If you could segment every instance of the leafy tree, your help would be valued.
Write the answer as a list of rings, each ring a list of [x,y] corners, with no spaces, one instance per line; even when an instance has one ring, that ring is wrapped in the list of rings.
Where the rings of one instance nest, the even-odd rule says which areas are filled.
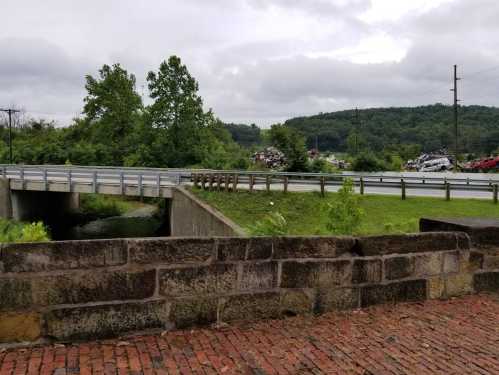
[[[269,132],[269,136],[271,144],[283,152],[287,160],[287,171],[308,171],[308,157],[305,145],[305,141],[304,137],[296,131],[284,125],[277,124],[272,126]]]
[[[354,159],[354,161],[352,164],[352,169],[355,171],[373,172],[387,170],[386,166],[383,161],[379,160],[376,156],[371,153],[366,153],[364,152]]]

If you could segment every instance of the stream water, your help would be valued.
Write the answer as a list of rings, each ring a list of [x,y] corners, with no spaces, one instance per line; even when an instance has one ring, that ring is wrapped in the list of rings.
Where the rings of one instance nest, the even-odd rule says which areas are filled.
[[[164,236],[168,235],[163,217],[157,206],[153,205],[145,205],[119,216],[115,216],[91,221],[84,224],[74,226],[67,228],[59,228],[53,231],[52,238],[55,240],[71,240],[94,239],[128,238],[143,237]]]

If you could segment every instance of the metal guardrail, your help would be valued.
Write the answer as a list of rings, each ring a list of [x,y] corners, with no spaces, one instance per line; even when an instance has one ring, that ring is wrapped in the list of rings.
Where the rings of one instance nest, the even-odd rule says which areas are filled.
[[[154,186],[158,187],[176,185],[193,182],[197,186],[213,189],[237,190],[238,185],[247,185],[250,191],[260,185],[265,185],[266,189],[270,190],[271,185],[280,184],[286,192],[289,185],[298,185],[315,187],[320,188],[323,195],[329,186],[338,186],[343,184],[344,179],[350,178],[359,189],[362,195],[366,187],[380,187],[400,190],[403,199],[408,189],[420,189],[445,191],[446,198],[450,199],[450,192],[454,190],[491,192],[495,203],[497,199],[497,192],[499,184],[499,178],[488,178],[490,179],[432,176],[411,176],[364,173],[334,173],[330,174],[318,173],[283,172],[249,171],[226,171],[203,169],[142,168],[82,166],[32,165],[0,165],[1,175],[15,180],[30,181],[42,181],[47,185],[52,182],[67,183],[86,183],[94,186],[94,192],[99,184],[116,185],[133,185],[138,186],[140,191],[144,186]]]

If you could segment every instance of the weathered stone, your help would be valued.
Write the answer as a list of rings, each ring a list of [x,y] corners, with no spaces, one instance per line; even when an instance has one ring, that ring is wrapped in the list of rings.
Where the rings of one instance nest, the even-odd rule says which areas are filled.
[[[98,272],[61,275],[36,278],[31,280],[32,286],[33,304],[45,306],[64,304],[74,304],[104,301],[144,299],[152,297],[155,291],[156,277],[156,271],[152,270],[139,272]]]
[[[292,316],[310,313],[313,312],[314,298],[314,294],[312,291],[298,290],[287,290],[282,293],[281,298],[281,311],[282,315],[287,316]]]
[[[457,273],[459,274],[447,275],[445,278],[445,292],[447,297],[459,296],[473,292],[473,276],[468,273]]]
[[[355,239],[351,237],[278,237],[274,239],[274,251],[273,258],[278,259],[317,258],[333,258],[352,253],[355,243]]]
[[[460,266],[460,255],[458,251],[454,252],[445,253],[444,255],[443,272],[446,273],[455,273],[459,272]]]
[[[171,319],[174,323],[176,328],[180,329],[196,325],[207,325],[217,321],[218,302],[217,298],[204,298],[201,297],[193,299],[177,299],[173,302],[171,310]]]
[[[445,289],[445,285],[444,281],[442,277],[432,277],[427,280],[428,284],[428,298],[431,299],[438,299],[443,297],[444,295]]]
[[[479,270],[483,268],[484,268],[484,254],[480,252],[476,251],[472,251],[470,252],[469,261],[469,269],[467,269],[471,272]],[[498,269],[499,267],[499,256],[498,258]]]
[[[216,259],[215,248],[215,241],[212,239],[196,238],[165,238],[161,239],[138,239],[128,240],[131,262],[142,264],[159,263],[169,264],[198,263],[209,262]]]
[[[301,262],[290,261],[282,263],[281,288],[305,288],[337,286],[346,285],[350,284],[352,277],[352,267],[350,261],[317,261]]]
[[[28,307],[32,305],[31,284],[29,280],[19,279],[0,279],[0,310],[10,310]]]
[[[386,279],[391,280],[401,279],[412,276],[414,273],[414,257],[394,257],[392,258],[388,258],[384,260],[385,270],[385,275]]]
[[[100,267],[120,265],[125,264],[127,260],[126,244],[124,240],[93,240],[91,241],[67,241],[40,243],[7,244],[3,246],[0,257],[0,261],[3,265],[3,272],[36,272],[60,270],[75,269],[86,269]]]
[[[439,275],[442,273],[443,263],[443,253],[432,253],[430,254],[419,255],[414,257],[415,267],[415,274],[417,277],[432,276]]]
[[[227,322],[238,320],[243,320],[247,321],[274,318],[278,318],[280,315],[280,293],[266,292],[268,293],[258,293],[235,295],[226,298],[221,308],[220,315],[222,321]]]
[[[382,263],[381,259],[370,259],[366,260],[362,259],[355,259],[353,264],[352,277],[352,284],[371,283],[377,283],[381,282],[382,274]]]
[[[483,269],[488,270],[499,270],[499,255],[486,255],[483,259]]]
[[[466,232],[460,235],[463,240],[459,240],[459,249],[469,249],[470,242],[479,247],[483,246],[499,244],[499,221],[496,219],[474,218],[459,218],[437,219],[422,218],[420,221],[420,230],[425,232],[434,231],[443,231]],[[469,236],[472,241],[464,240],[465,236]]]
[[[235,290],[237,283],[237,266],[230,264],[215,264],[217,265],[172,269],[164,269],[159,271],[160,294],[167,296],[183,296],[205,294],[223,293]]]
[[[243,265],[243,269],[241,283],[241,289],[245,290],[258,289],[269,289],[273,288],[277,286],[277,278],[278,266],[277,262],[265,262],[263,263],[259,263],[247,264]]]
[[[249,241],[249,239],[245,238],[221,238],[217,240],[217,251],[218,255],[217,257],[219,261],[240,261],[246,259],[246,253]]]
[[[111,305],[106,305],[59,309],[50,311],[44,315],[46,324],[46,334],[58,340],[93,340],[103,338],[115,337],[126,332],[157,328],[165,328],[171,326],[169,319],[169,307],[167,303],[160,301],[155,302],[141,303],[131,303]]]
[[[416,301],[421,301],[427,299],[427,293],[426,280],[410,280],[406,281],[398,282],[382,285],[366,286],[361,288],[361,307],[364,307],[377,304]]]
[[[371,236],[359,238],[357,250],[364,256],[371,256],[393,254],[401,254],[438,251],[453,250],[457,248],[457,237],[456,233],[425,233],[398,235]]]
[[[26,342],[29,341],[33,342],[40,338],[41,332],[41,322],[40,315],[34,312],[22,313],[17,312],[15,313],[0,313],[0,343]]]
[[[272,238],[268,237],[254,237],[249,240],[248,252],[247,257],[248,260],[260,260],[271,259],[273,252],[273,242]]]
[[[483,273],[479,273],[475,274],[473,282],[475,291],[478,292],[488,291],[491,292],[499,292],[499,272],[487,272]]]
[[[358,288],[338,288],[340,289],[319,290],[317,294],[315,307],[314,311],[317,313],[322,313],[335,310],[342,310],[358,308],[359,304],[360,296]]]

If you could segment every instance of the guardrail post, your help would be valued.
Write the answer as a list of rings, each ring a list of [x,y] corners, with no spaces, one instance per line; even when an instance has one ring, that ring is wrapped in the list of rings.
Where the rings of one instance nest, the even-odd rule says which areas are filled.
[[[217,190],[220,191],[221,191],[222,183],[222,178],[220,173],[218,173],[217,176]]]
[[[121,195],[125,195],[125,190],[124,177],[124,173],[122,172],[120,172],[120,177],[119,175],[120,181],[120,185]]]
[[[406,200],[406,184],[404,180],[405,179],[401,179],[401,196],[402,200]]]
[[[224,174],[224,180],[225,188],[225,192],[228,192],[229,190],[229,188],[230,178],[228,174]]]
[[[469,185],[470,184],[469,177],[466,179],[466,184]]]
[[[238,179],[238,175],[236,174],[234,174],[233,179],[233,192],[237,192]]]
[[[161,175],[159,172],[157,175],[156,185],[157,183],[157,196],[160,197],[161,195]]]
[[[72,192],[72,172],[70,169],[68,172],[68,180],[69,188],[69,192]]]
[[[201,174],[201,184],[202,190],[205,190],[206,188],[206,178],[205,174]]]
[[[6,167],[2,167],[2,177],[5,178],[6,178],[7,173],[6,172]]]
[[[320,180],[321,196],[324,197],[325,195],[325,177],[323,176],[321,176]]]
[[[97,173],[95,170],[93,173],[93,192],[94,194],[97,193]]]
[[[43,169],[43,174],[44,190],[46,191],[48,190],[48,186],[47,171],[46,169]]]
[[[272,176],[268,175],[266,177],[266,191],[269,192],[270,192],[271,177]]]
[[[195,188],[198,188],[198,174],[194,173],[193,175],[192,173],[193,180],[193,184]]]
[[[364,181],[363,177],[360,177],[360,194],[363,195],[364,195]]]
[[[288,185],[289,181],[288,176],[285,176],[284,179],[284,193],[287,193],[288,191]]]
[[[214,177],[212,173],[210,173],[209,176],[209,190],[212,191],[213,189],[213,187]]]
[[[446,197],[446,201],[450,201],[450,183],[446,182],[445,185]]]
[[[252,193],[254,188],[254,177],[253,175],[249,175],[249,192]]]
[[[498,186],[499,185],[495,184],[493,186],[493,200],[494,204],[497,204],[498,202]]]
[[[139,173],[138,176],[138,183],[139,195],[142,199],[143,193],[143,178],[142,174]]]

